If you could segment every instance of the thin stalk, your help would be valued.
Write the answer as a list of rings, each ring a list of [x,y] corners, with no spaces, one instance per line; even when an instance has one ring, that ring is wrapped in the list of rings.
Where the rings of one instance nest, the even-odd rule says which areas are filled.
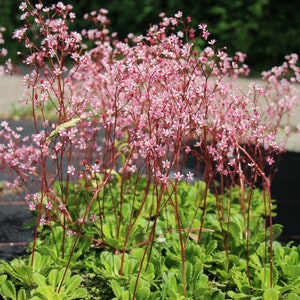
[[[76,233],[76,238],[68,258],[68,260],[66,264],[66,267],[60,282],[57,288],[57,293],[61,293],[60,292],[68,270],[70,266],[71,260],[75,251],[77,245],[79,241],[81,234],[80,234],[82,230],[89,211],[93,203],[97,198],[98,195],[105,185],[106,185],[110,178],[111,172],[102,183],[95,191],[93,196],[90,201],[87,207],[86,208],[83,218],[83,220],[80,224],[77,234]]]
[[[125,258],[126,246],[130,236],[131,231],[135,223],[137,222],[138,218],[140,215],[146,201],[150,186],[150,180],[147,180],[147,184],[145,189],[144,196],[142,200],[139,208],[135,217],[132,222],[128,227],[125,238],[123,247],[121,263],[120,270],[120,274],[122,277],[123,272],[124,260]],[[138,175],[135,183],[136,185],[138,182]]]
[[[150,233],[149,238],[146,244],[145,250],[142,257],[140,264],[139,269],[135,283],[133,295],[133,298],[131,299],[135,299],[136,297],[137,287],[139,279],[141,275],[142,267],[146,258],[146,255],[148,251],[149,246],[152,244],[155,236],[155,232],[158,218],[160,213],[160,206],[162,198],[164,191],[164,189],[161,189],[157,199],[157,204],[156,213],[153,225]],[[149,260],[150,258],[150,253],[149,255]],[[151,253],[151,248],[150,251]]]
[[[250,190],[248,194],[247,195],[247,201],[248,205],[247,212],[247,222],[245,236],[246,234],[246,255],[247,273],[249,284],[250,282],[250,275],[249,258],[249,254],[250,246],[249,248],[250,230],[250,208],[252,196],[252,188],[250,188]]]
[[[262,178],[264,186],[264,193],[267,193],[268,203],[267,202],[268,206],[269,220],[270,236],[269,240],[270,244],[269,252],[270,250],[270,258],[269,262],[270,272],[270,287],[274,286],[273,285],[273,245],[272,247],[273,239],[273,234],[272,230],[273,226],[272,215],[272,204],[271,197],[270,184],[270,180],[259,166],[259,165],[255,164],[258,173]],[[240,149],[252,163],[256,163],[253,161],[253,159],[249,154],[244,148],[237,144],[236,143],[236,147]]]
[[[173,188],[174,190],[174,194],[175,200],[174,207],[177,225],[177,229],[179,238],[181,252],[182,276],[183,294],[186,295],[186,287],[187,287],[185,267],[185,244],[183,241],[182,233],[186,233],[180,229],[182,228],[181,224],[181,220],[179,212],[179,206],[177,194],[177,184],[176,182]]]

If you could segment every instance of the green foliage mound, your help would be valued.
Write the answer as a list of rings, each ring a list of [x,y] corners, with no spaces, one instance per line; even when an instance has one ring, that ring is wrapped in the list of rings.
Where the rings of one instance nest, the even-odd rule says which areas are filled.
[[[209,192],[207,196],[204,211],[204,203],[199,202],[205,190],[205,184],[199,181],[192,184],[182,182],[178,187],[178,208],[181,214],[182,226],[178,229],[176,213],[170,201],[166,202],[165,211],[159,215],[153,239],[146,235],[146,224],[154,226],[151,212],[154,204],[150,196],[146,201],[143,211],[133,225],[130,216],[139,212],[130,205],[133,196],[128,189],[124,194],[121,228],[117,228],[117,223],[112,221],[111,212],[113,208],[107,205],[102,220],[102,230],[99,229],[99,222],[87,222],[79,235],[75,234],[64,240],[64,228],[53,223],[51,227],[42,227],[35,252],[7,263],[2,261],[0,265],[0,294],[6,299],[134,299],[162,299],[300,299],[300,248],[291,244],[283,246],[276,240],[281,232],[281,226],[273,224],[272,229],[266,227],[265,220],[269,213],[265,207],[263,193],[258,190],[246,190],[246,194],[252,192],[252,201],[244,206],[249,213],[245,215],[241,210],[240,201],[240,188],[236,187],[229,190],[219,199]],[[80,199],[83,195],[80,186],[74,187],[70,191],[69,210],[74,218],[80,209]],[[106,201],[112,205],[120,193],[120,188],[116,181],[106,193]],[[137,194],[146,186],[141,178],[136,190],[136,205],[141,204]],[[216,205],[223,205],[221,216],[216,209]],[[204,226],[198,227],[205,214]],[[131,234],[128,238],[128,226],[131,226]],[[270,244],[270,232],[275,240]],[[96,202],[90,211],[97,210]],[[194,231],[194,226],[203,230]],[[102,234],[102,243],[97,243]],[[78,225],[74,224],[74,233]]]

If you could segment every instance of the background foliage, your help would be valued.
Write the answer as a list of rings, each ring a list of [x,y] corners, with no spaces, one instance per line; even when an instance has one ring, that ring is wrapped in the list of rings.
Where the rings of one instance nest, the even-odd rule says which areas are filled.
[[[109,17],[111,21],[111,31],[116,31],[122,39],[129,33],[144,33],[150,24],[158,23],[158,16],[160,12],[165,12],[169,15],[173,15],[179,10],[183,11],[184,15],[190,15],[196,24],[207,23],[209,30],[218,41],[218,47],[227,46],[230,54],[237,51],[247,52],[247,62],[253,71],[259,72],[281,63],[285,54],[293,52],[299,53],[300,47],[300,20],[299,16],[300,2],[296,0],[283,1],[277,0],[235,0],[231,1],[223,0],[146,0],[91,0],[87,1],[70,0],[62,2],[73,4],[77,18],[74,26],[77,31],[84,27],[84,21],[79,21],[84,13],[101,7],[109,10]],[[18,8],[20,1],[10,1],[0,0],[0,25],[7,27],[6,38],[8,43],[7,47],[11,57],[18,49],[18,45],[10,39],[13,30],[18,24],[19,15]],[[54,0],[41,1],[46,5],[58,2]]]

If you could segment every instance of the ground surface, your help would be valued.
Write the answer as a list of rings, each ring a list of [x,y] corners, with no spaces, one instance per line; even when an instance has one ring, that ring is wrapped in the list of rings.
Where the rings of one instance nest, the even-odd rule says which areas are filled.
[[[31,220],[31,215],[25,206],[23,199],[22,194],[11,190],[5,187],[4,181],[1,181],[0,194],[0,259],[9,260],[22,254],[25,252],[27,245],[32,239],[32,229],[25,229]]]

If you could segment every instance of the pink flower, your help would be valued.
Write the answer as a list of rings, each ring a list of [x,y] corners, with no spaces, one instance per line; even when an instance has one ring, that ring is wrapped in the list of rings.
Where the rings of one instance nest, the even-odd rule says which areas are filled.
[[[61,212],[65,212],[66,210],[66,206],[64,204],[60,204],[59,207],[59,208]]]
[[[184,33],[182,31],[178,31],[177,34],[177,35],[179,38],[183,38],[184,37]]]
[[[170,180],[169,176],[165,175],[167,174],[162,174],[159,179],[159,181],[162,185],[166,185],[169,181]]]
[[[193,180],[194,176],[194,174],[193,173],[189,171],[186,176],[187,176],[188,181],[189,180]]]
[[[184,178],[184,175],[179,172],[176,172],[174,175],[175,180],[180,181]]]
[[[13,32],[13,38],[20,40],[22,39],[27,30],[27,28],[23,27],[25,28],[17,29]]]
[[[203,39],[206,40],[207,40],[210,34],[208,31],[204,30],[202,34]]]
[[[68,230],[66,234],[67,234],[68,237],[72,237],[77,234],[73,231],[72,230]]]
[[[60,1],[56,4],[57,8],[58,8],[62,10],[65,10],[66,8],[66,6]]]
[[[48,201],[46,205],[46,209],[51,210],[53,208],[53,204],[52,203]]]
[[[74,166],[72,165],[68,166],[68,168],[67,173],[73,176],[74,175],[76,170]]]
[[[39,223],[42,227],[43,226],[47,223],[47,219],[46,221],[45,216],[42,216],[40,219]]]
[[[97,220],[97,216],[94,214],[90,214],[92,215],[88,218],[93,222],[95,222]]]
[[[200,24],[199,23],[198,28],[201,30],[206,30],[207,28],[207,24],[202,24],[204,23]]]
[[[72,19],[75,19],[76,17],[75,13],[74,12],[70,12],[69,16],[71,20]]]
[[[36,205],[32,202],[31,202],[27,205],[29,206],[29,210],[31,211],[35,211],[36,209]]]
[[[175,15],[176,18],[181,18],[182,16],[182,12],[180,11],[178,11]]]
[[[186,146],[185,149],[185,151],[187,154],[191,152],[191,150],[190,146]]]
[[[274,158],[269,156],[266,158],[268,164],[271,165],[275,163]]]
[[[19,4],[19,8],[22,12],[23,11],[27,8],[27,6],[26,2],[21,2],[20,6]]]
[[[165,169],[169,169],[170,167],[170,162],[171,161],[166,160],[162,161],[162,167]]]
[[[96,163],[92,165],[91,168],[92,172],[96,173],[100,173],[100,168],[99,164]]]
[[[40,4],[36,4],[35,7],[39,10],[41,10],[43,8],[43,4],[39,3]]]

